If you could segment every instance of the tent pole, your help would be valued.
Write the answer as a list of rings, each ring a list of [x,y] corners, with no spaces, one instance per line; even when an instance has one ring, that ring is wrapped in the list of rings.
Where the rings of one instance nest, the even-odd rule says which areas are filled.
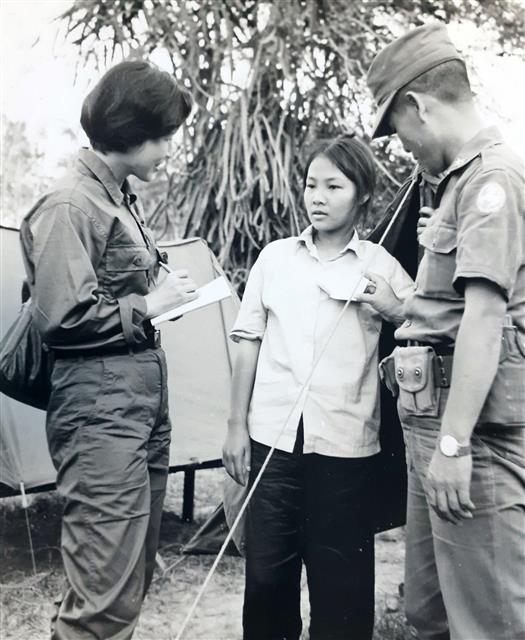
[[[192,523],[194,516],[194,503],[195,481],[195,470],[191,469],[184,470],[183,493],[182,521]]]

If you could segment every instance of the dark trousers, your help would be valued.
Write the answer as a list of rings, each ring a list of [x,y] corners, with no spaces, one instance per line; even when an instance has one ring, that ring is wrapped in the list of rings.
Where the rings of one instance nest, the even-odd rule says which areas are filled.
[[[351,459],[302,453],[302,444],[299,440],[292,454],[275,450],[248,507],[247,516],[247,542],[245,594],[243,614],[244,640],[296,640],[301,636],[300,591],[302,561],[306,568],[310,602],[310,640],[366,640],[372,637],[374,617],[374,545],[369,516],[369,497],[373,479],[374,457]],[[267,446],[252,441],[250,484],[254,480],[269,450]]]
[[[162,350],[149,350],[136,354],[99,358],[57,359],[52,376],[52,391],[47,418],[47,433],[50,452],[57,471],[57,489],[66,500],[62,526],[62,555],[68,587],[52,625],[52,640],[127,640],[131,637],[138,618],[143,598],[152,578],[158,541],[169,459],[170,425],[168,414],[165,359]]]

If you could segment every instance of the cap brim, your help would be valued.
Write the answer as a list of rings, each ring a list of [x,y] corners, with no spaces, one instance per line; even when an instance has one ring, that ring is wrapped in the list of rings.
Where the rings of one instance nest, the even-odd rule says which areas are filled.
[[[372,133],[372,139],[391,135],[395,132],[388,126],[387,113],[397,92],[395,91],[390,95],[388,96],[378,108]]]

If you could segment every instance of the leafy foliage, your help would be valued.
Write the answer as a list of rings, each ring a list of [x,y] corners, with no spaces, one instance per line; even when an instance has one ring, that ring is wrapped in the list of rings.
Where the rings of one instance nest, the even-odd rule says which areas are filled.
[[[17,228],[22,218],[33,204],[37,195],[41,195],[51,183],[42,166],[44,154],[28,133],[25,123],[13,121],[2,115],[1,174],[1,190],[2,194],[1,207],[1,223],[6,226]]]
[[[478,0],[399,0],[386,2],[333,0],[101,0],[79,0],[63,15],[69,35],[86,59],[102,49],[102,56],[107,64],[119,48],[122,56],[148,56],[158,48],[168,52],[176,76],[191,89],[198,107],[185,130],[180,155],[168,184],[167,197],[156,206],[149,221],[163,237],[199,235],[207,240],[234,281],[241,282],[262,246],[276,238],[295,233],[306,224],[302,203],[302,161],[311,140],[353,130],[362,135],[371,120],[371,103],[365,84],[366,69],[379,47],[408,26],[416,26],[432,18],[447,20],[467,18],[498,30],[502,54],[523,46],[519,4],[513,0],[499,0],[489,3]],[[379,183],[369,225],[377,218],[408,170],[406,163],[395,161],[393,150],[384,143],[379,145]]]

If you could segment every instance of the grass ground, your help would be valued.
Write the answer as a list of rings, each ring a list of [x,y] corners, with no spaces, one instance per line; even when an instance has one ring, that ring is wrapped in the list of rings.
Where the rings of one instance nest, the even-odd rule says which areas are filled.
[[[60,554],[60,524],[62,505],[55,492],[31,497],[31,507],[26,511],[21,508],[18,499],[7,499],[0,502],[0,550],[1,579],[0,639],[5,640],[43,640],[47,639],[53,599],[60,593],[63,582]],[[189,556],[180,553],[182,547],[212,512],[221,499],[222,470],[208,470],[197,473],[195,508],[196,520],[193,524],[182,523],[178,515],[182,509],[182,476],[176,475],[170,478],[161,534],[160,549],[165,571],[158,570],[144,605],[134,640],[174,640],[187,612],[214,559],[210,555]],[[184,635],[185,640],[238,640],[241,636],[241,615],[244,572],[243,561],[240,557],[224,556]],[[400,529],[376,537],[376,595],[377,617],[375,640],[407,640],[413,637],[404,623],[398,587],[402,579],[403,535]],[[33,567],[29,544],[26,516],[28,516],[36,563],[36,573]],[[303,619],[307,627],[308,608],[306,589],[303,598]],[[308,638],[306,630],[302,637]]]

